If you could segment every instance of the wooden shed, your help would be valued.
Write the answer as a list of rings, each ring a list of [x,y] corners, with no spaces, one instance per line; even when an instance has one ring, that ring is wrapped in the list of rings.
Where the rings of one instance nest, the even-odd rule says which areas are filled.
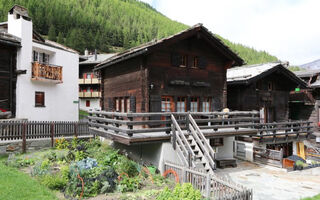
[[[286,68],[287,64],[279,62],[273,62],[259,65],[255,65],[236,67],[228,70],[227,74],[228,94],[228,108],[232,110],[259,110],[260,114],[261,122],[279,122],[289,120],[289,97],[290,91],[295,90],[295,88],[306,88],[306,83],[292,72]]]
[[[199,112],[219,111],[226,106],[226,70],[230,67],[243,64],[243,60],[233,52],[201,24],[198,24],[175,35],[159,40],[155,40],[137,47],[128,50],[118,54],[94,67],[101,72],[103,89],[103,110],[125,112],[184,112],[188,111]]]

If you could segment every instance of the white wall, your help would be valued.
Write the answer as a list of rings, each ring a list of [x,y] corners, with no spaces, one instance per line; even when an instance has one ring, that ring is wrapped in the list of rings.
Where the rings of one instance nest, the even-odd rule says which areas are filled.
[[[14,19],[13,15],[8,14],[8,31],[9,33],[21,38],[21,47],[18,51],[17,60],[17,69],[27,70],[27,73],[18,76],[16,90],[16,118],[26,118],[29,120],[57,120],[61,121],[70,120],[78,120],[78,104],[73,103],[73,101],[78,101],[78,67],[79,65],[78,54],[65,51],[60,49],[37,43],[32,41],[32,22],[26,20],[21,17],[20,19]],[[33,48],[42,50],[51,53],[50,58],[50,64],[58,65],[63,67],[63,83],[57,84],[51,82],[35,81],[31,81],[32,71],[32,52]],[[45,107],[35,107],[35,92],[38,91],[45,92]]]
[[[81,98],[79,101],[81,111],[82,110],[88,111],[90,110],[94,110],[96,109],[101,110],[100,103],[100,99],[96,98]],[[86,107],[86,101],[89,100],[90,100],[90,107]]]
[[[217,159],[232,158],[233,158],[233,142],[235,139],[234,135],[229,137],[224,137],[223,140],[223,146],[220,146],[215,149],[217,149],[216,156]]]

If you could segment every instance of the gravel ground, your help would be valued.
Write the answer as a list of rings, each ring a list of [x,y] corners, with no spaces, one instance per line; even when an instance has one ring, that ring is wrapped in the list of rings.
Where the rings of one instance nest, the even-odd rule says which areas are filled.
[[[237,160],[238,168],[232,168],[218,169],[217,172],[220,175],[226,176],[230,179],[237,183],[249,188],[253,188],[253,200],[290,200],[299,199],[316,195],[320,193],[320,167],[301,171],[296,171],[288,172],[284,169],[269,166],[261,165],[257,165],[249,162]]]

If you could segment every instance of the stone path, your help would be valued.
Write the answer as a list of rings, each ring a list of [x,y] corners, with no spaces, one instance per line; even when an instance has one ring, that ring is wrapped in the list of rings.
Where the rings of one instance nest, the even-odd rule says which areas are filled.
[[[226,176],[230,179],[237,183],[253,189],[253,200],[290,200],[299,199],[316,195],[320,193],[320,167],[301,171],[286,172],[286,170],[274,167],[268,166],[257,165],[252,163],[237,160],[238,168],[232,168],[218,169],[217,172],[220,175]]]

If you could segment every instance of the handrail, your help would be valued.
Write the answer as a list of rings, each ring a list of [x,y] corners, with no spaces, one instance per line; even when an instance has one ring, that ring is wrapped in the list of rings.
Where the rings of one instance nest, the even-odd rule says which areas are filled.
[[[189,114],[188,117],[191,124],[192,124],[192,126],[188,126],[191,128],[192,131],[192,127],[197,131],[195,132],[199,133],[194,135],[200,145],[203,149],[203,152],[210,154],[208,156],[207,154],[208,159],[212,166],[216,166],[215,165],[213,160],[215,159],[215,154],[212,149],[210,145],[202,132],[196,123],[192,116],[192,115]]]
[[[174,116],[175,115],[171,115],[171,119],[174,127],[178,132],[178,134],[176,135],[179,142],[181,142],[181,144],[179,145],[183,146],[185,151],[186,155],[191,154],[191,159],[194,160],[195,156],[194,152],[193,152],[191,147],[185,136],[182,131]],[[182,142],[183,139],[184,145]],[[194,165],[193,161],[192,164],[193,165]]]

